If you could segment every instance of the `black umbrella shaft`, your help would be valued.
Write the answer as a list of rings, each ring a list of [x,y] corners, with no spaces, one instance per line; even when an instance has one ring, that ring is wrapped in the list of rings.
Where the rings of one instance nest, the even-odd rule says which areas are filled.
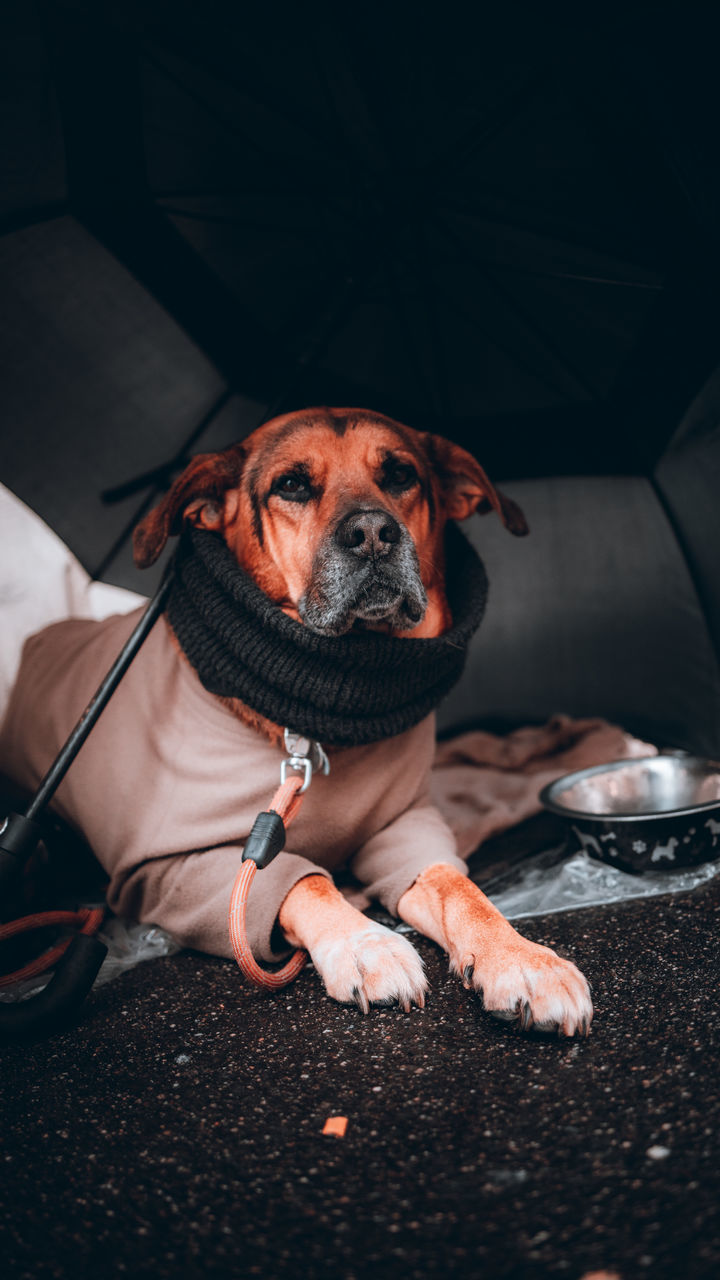
[[[107,673],[37,790],[26,811],[26,817],[31,820],[38,817],[52,797],[139,650],[163,611],[172,583],[172,572],[169,568],[143,615]]]

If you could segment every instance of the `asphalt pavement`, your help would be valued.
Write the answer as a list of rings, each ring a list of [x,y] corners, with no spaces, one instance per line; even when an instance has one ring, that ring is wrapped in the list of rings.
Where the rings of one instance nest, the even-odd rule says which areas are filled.
[[[690,893],[540,918],[524,924],[525,934],[576,960],[593,984],[597,1016],[587,1042],[529,1035],[494,1021],[448,972],[446,960],[433,944],[413,937],[427,964],[432,991],[425,1010],[376,1009],[368,1016],[329,1000],[312,968],[282,993],[269,996],[246,987],[233,963],[189,952],[144,964],[91,994],[78,1025],[46,1041],[2,1050],[3,1190],[0,1202],[0,1253],[3,1277],[243,1277],[570,1277],[605,1271],[627,1280],[692,1280],[720,1275],[717,925],[720,911],[720,883]],[[331,1117],[347,1118],[344,1136],[322,1132]]]

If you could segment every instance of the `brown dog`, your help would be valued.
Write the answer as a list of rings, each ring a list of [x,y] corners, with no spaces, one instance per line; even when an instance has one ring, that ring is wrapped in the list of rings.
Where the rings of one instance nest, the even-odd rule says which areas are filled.
[[[197,456],[135,532],[136,563],[150,565],[185,521],[220,534],[240,564],[277,606],[315,632],[330,636],[368,627],[398,637],[437,637],[452,623],[444,588],[444,529],[447,519],[462,520],[477,511],[494,511],[514,535],[528,531],[521,510],[493,486],[479,464],[463,449],[437,436],[418,433],[390,419],[361,410],[310,409],[276,418],[224,453]],[[547,948],[523,939],[460,870],[439,860],[424,870],[398,901],[400,918],[438,943],[449,954],[451,966],[467,987],[482,993],[485,1007],[499,1016],[518,1016],[524,1028],[558,1029],[566,1035],[587,1034],[593,1012],[587,983],[576,967]],[[306,875],[294,885],[280,907],[278,922],[289,944],[307,949],[332,996],[368,1007],[375,1001],[423,1004],[426,984],[418,956],[405,938],[372,927],[324,875]],[[231,708],[239,718],[277,742],[283,730],[234,700]]]

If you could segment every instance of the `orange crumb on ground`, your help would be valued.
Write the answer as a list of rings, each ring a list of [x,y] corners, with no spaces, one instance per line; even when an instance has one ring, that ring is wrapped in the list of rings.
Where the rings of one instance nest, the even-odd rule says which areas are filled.
[[[322,1133],[325,1135],[334,1135],[340,1137],[344,1136],[347,1128],[348,1120],[346,1116],[332,1116],[327,1118]]]

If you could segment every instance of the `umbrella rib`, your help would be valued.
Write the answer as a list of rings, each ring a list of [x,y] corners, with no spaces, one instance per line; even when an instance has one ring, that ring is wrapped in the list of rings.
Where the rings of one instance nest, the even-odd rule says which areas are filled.
[[[161,59],[154,57],[146,51],[145,56],[152,66],[189,96],[194,101],[231,137],[240,139],[249,146],[263,159],[268,159],[268,152],[246,132],[233,126],[231,122],[213,107],[194,89],[189,86],[175,73],[165,66]],[[293,166],[293,183],[298,183],[300,178],[304,176],[306,166],[293,157],[276,153],[269,157],[280,166],[289,164]],[[322,190],[322,200],[320,204],[323,209],[331,208],[344,217],[355,216],[351,206],[349,210],[330,194],[326,186]],[[316,185],[301,182],[304,196],[317,198]],[[329,163],[330,155],[322,140],[313,135],[312,142],[323,149],[325,166]],[[277,192],[268,194],[278,194],[287,188],[287,176],[283,172]],[[194,216],[185,212],[182,216]],[[276,117],[282,122],[283,116]],[[268,110],[263,103],[263,110]]]
[[[345,132],[345,138],[352,142],[356,153],[371,170],[381,172],[387,168],[387,155],[383,148],[381,137],[369,110],[366,98],[361,91],[356,78],[352,73],[348,61],[342,57],[335,34],[327,24],[315,30],[312,45],[316,66],[323,74],[323,84],[329,104],[331,117],[337,118]],[[341,157],[345,160],[345,148],[341,147]],[[355,176],[350,165],[350,177]]]
[[[351,298],[357,287],[356,277],[347,275],[343,279],[339,290],[327,305],[312,335],[300,353],[291,363],[278,395],[268,403],[258,425],[273,418],[281,411],[291,390],[320,358],[338,331],[338,326],[344,313],[348,311]]]
[[[180,469],[188,459],[189,451],[202,435],[206,429],[222,410],[232,397],[229,389],[225,389],[190,433],[188,437],[172,457],[164,463],[141,474],[117,486],[104,490],[101,494],[101,500],[107,504],[113,504],[120,501],[153,483],[163,484],[171,472]]]
[[[150,507],[157,496],[164,491],[174,472],[181,469],[186,462],[193,446],[230,400],[232,392],[227,387],[198,422],[172,458],[155,468],[101,493],[101,500],[107,504],[117,503],[149,485],[149,491],[114,541],[110,548],[91,575],[92,580],[100,579],[119,553],[136,525]]]
[[[629,90],[627,75],[621,63],[616,58],[613,69],[613,91],[615,100],[622,104],[622,127],[603,94],[605,78],[600,86],[587,84],[587,67],[581,81],[569,65],[558,66],[558,75],[562,75],[566,90],[576,108],[581,111],[596,140],[609,158],[620,165],[626,179],[624,191],[629,192],[638,212],[647,219],[647,212],[638,202],[638,156],[645,165],[646,182],[648,171],[648,156],[654,153],[664,165],[684,204],[689,208],[696,227],[703,228],[703,213],[676,156],[666,144],[662,132],[652,126],[643,96]],[[661,181],[657,183],[657,172],[651,173],[667,202],[667,185]],[[686,228],[678,226],[675,222],[675,234],[686,235]],[[691,139],[686,138],[684,152],[687,153]]]
[[[153,54],[146,48],[144,52],[147,60],[158,72],[177,87],[206,112],[209,118],[221,127],[229,137],[240,140],[265,160],[269,158],[280,164],[290,163],[299,175],[303,173],[303,166],[293,155],[275,153],[268,158],[268,151],[246,131],[238,128],[181,77],[164,64],[161,58]],[[261,108],[281,121],[283,117],[273,112],[263,104]],[[313,135],[313,143],[321,147],[323,142]],[[329,158],[326,152],[325,161]]]
[[[502,262],[502,269],[513,274],[542,279],[555,279],[562,280],[655,292],[663,292],[665,287],[663,283],[653,283],[630,279],[613,278],[608,276],[590,275],[557,270],[553,271],[549,269],[535,269],[528,266],[519,266],[512,263]],[[493,264],[490,260],[483,260],[488,267],[492,268]]]
[[[530,214],[546,220],[546,225],[531,224],[511,216],[496,217],[478,208],[476,204],[471,206],[454,203],[451,196],[444,196],[441,203],[443,210],[448,213],[470,218],[479,219],[488,224],[540,238],[546,237],[551,239],[561,246],[607,258],[611,257],[616,262],[625,261],[634,267],[646,270],[656,276],[660,273],[655,266],[646,267],[626,256],[620,258],[614,250],[610,256],[604,246],[607,242],[607,235],[601,227],[592,228],[585,226],[582,230],[584,238],[568,235],[567,226],[560,228],[553,221],[553,211],[535,206],[530,206]],[[592,243],[594,237],[598,244]]]
[[[510,295],[496,278],[479,264],[474,255],[460,240],[452,228],[442,225],[438,219],[434,219],[438,228],[464,255],[484,281],[488,285],[502,298],[506,306],[537,342],[561,368],[594,403],[601,405],[600,395],[589,381],[572,364],[567,358],[539,328],[533,318],[527,314],[522,306]]]
[[[460,315],[465,321],[474,327],[491,343],[503,351],[515,365],[522,369],[554,395],[560,395],[563,399],[567,399],[567,388],[562,386],[553,378],[548,376],[544,369],[539,368],[510,346],[494,331],[487,328],[480,320],[476,312],[461,303],[459,299],[450,293],[447,287],[436,276],[436,288],[444,297],[446,306],[454,307],[456,314]]]
[[[422,343],[418,332],[417,315],[408,304],[408,300],[404,294],[398,265],[390,254],[385,254],[386,277],[397,316],[408,368],[416,381],[424,385],[425,391],[432,403],[435,413],[439,412],[437,387],[430,371],[428,363],[423,357]],[[416,341],[411,341],[410,335],[412,329]]]
[[[522,369],[535,381],[542,385],[555,396],[560,395],[563,399],[567,399],[567,390],[551,379],[508,345],[496,332],[489,329],[479,318],[476,312],[452,295],[444,282],[436,281],[437,292],[442,295],[445,307],[451,310],[465,322],[475,329],[492,345],[503,351],[515,366]]]
[[[432,161],[422,168],[421,173],[431,179],[434,189],[454,172],[462,168],[474,155],[511,124],[513,118],[526,104],[534,92],[544,81],[545,75],[536,69],[519,85],[495,106],[495,115],[485,126],[480,133],[464,138],[451,156],[445,155],[439,165],[433,170]]]
[[[311,237],[323,244],[327,243],[328,236],[333,233],[327,221],[323,221],[317,217],[311,218],[300,228],[297,223],[287,223],[283,226],[274,225],[264,221],[257,221],[244,216],[240,213],[227,215],[207,213],[181,208],[175,205],[164,203],[162,199],[156,197],[156,203],[164,213],[174,218],[182,218],[203,223],[236,227],[246,231],[277,233],[297,233],[303,236]],[[271,193],[251,193],[257,194],[264,198]],[[320,206],[323,213],[327,213],[325,206]]]
[[[427,376],[432,388],[432,398],[437,418],[442,422],[450,419],[452,401],[446,363],[443,357],[443,345],[437,322],[437,301],[438,295],[428,247],[428,224],[425,219],[418,227],[414,238],[416,249],[414,262],[428,336],[428,346],[430,357]]]
[[[197,210],[185,209],[175,205],[159,202],[164,212],[170,215],[206,223],[222,225],[239,226],[252,230],[263,230],[271,232],[293,230],[297,227],[294,222],[290,228],[286,225],[279,227],[265,221],[254,221],[243,217],[242,213],[224,214],[209,213]],[[263,198],[272,193],[253,193]],[[311,228],[302,226],[303,233]]]
[[[224,383],[232,384],[242,370],[248,393],[270,373],[269,341],[256,316],[228,287],[153,200],[148,186],[143,147],[139,71],[132,43],[98,24],[97,43],[93,58],[74,27],[59,20],[53,24],[55,81],[66,156],[70,208],[80,224],[130,271],[207,355],[221,372]]]

